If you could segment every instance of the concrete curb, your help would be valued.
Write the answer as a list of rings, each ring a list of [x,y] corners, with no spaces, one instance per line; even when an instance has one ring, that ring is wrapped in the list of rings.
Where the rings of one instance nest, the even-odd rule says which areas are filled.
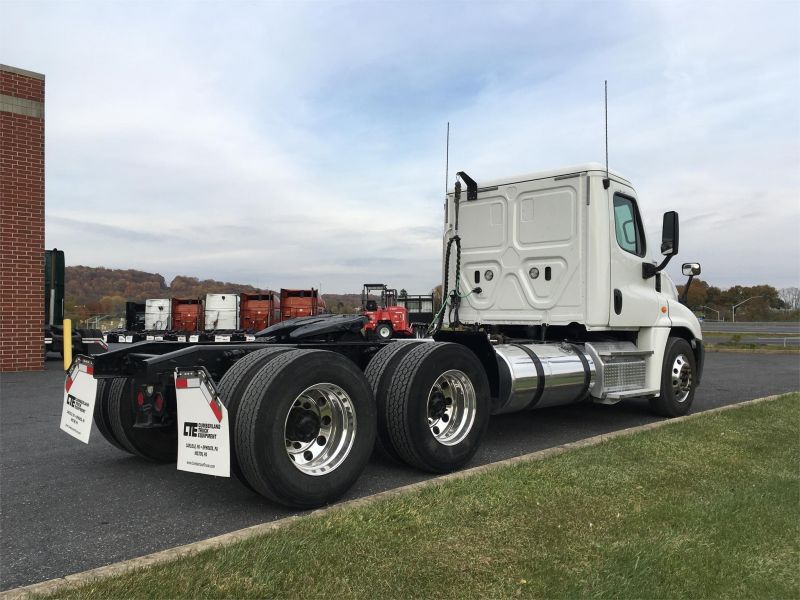
[[[779,394],[719,407],[677,418],[659,421],[595,436],[515,457],[448,474],[315,510],[305,515],[288,517],[267,523],[260,524],[192,543],[63,577],[0,592],[0,600],[21,599],[33,594],[44,594],[76,588],[89,582],[127,573],[134,570],[170,561],[211,549],[218,548],[283,528],[300,519],[310,515],[322,515],[335,511],[364,506],[379,500],[399,495],[454,479],[460,479],[506,466],[523,462],[536,461],[577,449],[597,445],[612,439],[667,426],[695,418],[777,399]]]

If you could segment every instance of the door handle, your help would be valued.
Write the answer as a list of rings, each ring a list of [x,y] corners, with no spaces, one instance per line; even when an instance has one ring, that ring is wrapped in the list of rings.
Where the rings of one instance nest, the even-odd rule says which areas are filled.
[[[614,308],[615,314],[620,315],[622,308],[622,304],[623,300],[621,291],[618,289],[614,289]]]

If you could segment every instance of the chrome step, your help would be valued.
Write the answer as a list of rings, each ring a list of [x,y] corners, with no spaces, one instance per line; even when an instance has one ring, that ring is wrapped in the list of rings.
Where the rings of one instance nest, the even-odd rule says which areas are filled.
[[[643,351],[638,349],[633,342],[589,342],[584,345],[587,352],[595,362],[596,370],[596,383],[591,391],[591,395],[595,400],[608,401],[613,404],[623,398],[619,394],[632,395],[642,395],[646,392],[645,387],[647,358],[653,355],[653,351]]]

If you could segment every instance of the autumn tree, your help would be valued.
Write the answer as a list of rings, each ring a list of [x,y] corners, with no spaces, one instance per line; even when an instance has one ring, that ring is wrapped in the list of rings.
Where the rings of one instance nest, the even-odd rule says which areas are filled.
[[[708,283],[702,280],[695,278],[689,288],[689,292],[686,305],[695,310],[701,306],[706,305],[708,297],[708,292],[710,287]],[[677,286],[679,297],[683,296],[685,289],[685,284]]]
[[[99,304],[101,313],[115,316],[121,316],[125,314],[126,299],[120,295],[107,296],[109,295],[100,298]]]
[[[790,310],[796,310],[800,309],[800,288],[796,287],[788,287],[786,288],[782,288],[779,292],[779,296],[784,304],[784,308]]]
[[[438,311],[442,304],[442,297],[443,289],[441,284],[434,287],[431,291],[433,298],[434,311]]]

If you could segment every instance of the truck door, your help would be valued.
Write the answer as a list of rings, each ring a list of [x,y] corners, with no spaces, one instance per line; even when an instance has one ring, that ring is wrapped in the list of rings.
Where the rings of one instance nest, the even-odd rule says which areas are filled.
[[[659,316],[660,305],[659,296],[655,290],[655,278],[642,279],[642,263],[649,260],[647,252],[647,242],[642,221],[635,197],[631,189],[621,186],[612,180],[609,190],[611,240],[610,247],[610,274],[611,278],[610,325],[620,327],[641,327],[654,325]]]

